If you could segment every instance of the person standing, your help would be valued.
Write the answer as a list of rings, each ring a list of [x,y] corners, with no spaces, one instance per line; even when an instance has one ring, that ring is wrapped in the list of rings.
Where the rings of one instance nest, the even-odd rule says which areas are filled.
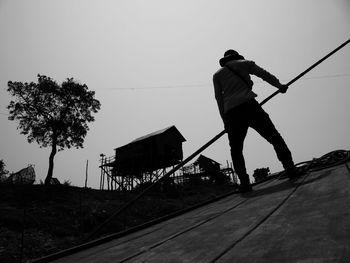
[[[288,86],[281,84],[279,80],[273,75],[259,66],[253,61],[247,60],[235,50],[230,49],[225,52],[223,56],[219,61],[221,67],[213,76],[214,91],[220,115],[224,123],[225,129],[228,135],[232,161],[235,170],[240,180],[240,192],[247,192],[252,191],[252,189],[246,169],[243,153],[243,144],[249,127],[254,129],[273,146],[279,160],[282,164],[286,173],[290,179],[295,179],[298,175],[291,153],[283,138],[277,130],[268,115],[255,99],[257,95],[252,91],[253,83],[250,76],[252,74],[262,79],[278,89],[282,93],[287,92]]]

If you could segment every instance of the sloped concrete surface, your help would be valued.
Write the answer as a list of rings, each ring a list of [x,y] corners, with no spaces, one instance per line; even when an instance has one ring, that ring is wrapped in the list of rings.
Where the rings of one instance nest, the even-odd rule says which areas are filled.
[[[350,262],[350,176],[349,163],[330,168],[308,173],[295,182],[291,182],[286,179],[279,180],[275,179],[255,186],[252,193],[242,195],[235,194],[172,219],[104,244],[58,259],[53,262],[231,262]]]

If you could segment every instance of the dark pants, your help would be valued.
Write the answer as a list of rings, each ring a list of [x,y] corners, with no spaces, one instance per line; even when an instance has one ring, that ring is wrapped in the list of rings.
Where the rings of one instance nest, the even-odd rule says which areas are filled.
[[[249,127],[254,129],[264,138],[273,145],[278,158],[286,170],[292,169],[294,166],[291,153],[282,137],[276,129],[269,116],[262,108],[256,100],[251,100],[229,111],[225,116],[225,127],[227,132],[231,150],[231,155],[234,168],[240,180],[243,185],[249,184],[249,176],[247,175],[244,157],[243,154],[243,144]]]

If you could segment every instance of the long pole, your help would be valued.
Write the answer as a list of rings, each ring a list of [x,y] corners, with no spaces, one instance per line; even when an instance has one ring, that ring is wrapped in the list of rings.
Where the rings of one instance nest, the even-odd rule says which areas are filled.
[[[226,133],[225,129],[209,141],[188,157],[177,165],[158,180],[148,187],[142,192],[137,196],[124,205],[104,222],[91,233],[87,239],[88,240],[94,236],[97,233],[116,216],[122,212],[127,208],[138,200],[154,187],[174,173],[191,160],[196,156],[203,151]],[[289,86],[304,75],[322,62],[329,57],[349,43],[350,39],[349,39],[324,57],[315,63],[307,69],[301,73],[287,84]],[[262,101],[260,105],[264,104],[280,92],[278,90],[271,95]]]
[[[339,50],[345,46],[350,42],[350,39],[349,39],[346,41],[338,47],[329,53],[321,59],[308,68],[286,84],[288,86],[289,86],[299,79],[303,76],[321,63],[325,60],[331,56]],[[261,102],[260,105],[262,105],[264,104],[279,93],[280,91],[278,90],[276,91]]]

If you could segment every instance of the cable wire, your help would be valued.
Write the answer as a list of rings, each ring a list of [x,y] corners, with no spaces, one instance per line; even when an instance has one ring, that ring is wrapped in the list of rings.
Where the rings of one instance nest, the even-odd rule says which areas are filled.
[[[179,85],[159,86],[148,86],[144,87],[128,88],[111,88],[101,89],[101,91],[130,91],[130,90],[134,91],[138,90],[138,91],[142,90],[144,91],[148,90],[163,89],[176,89],[191,88],[195,88],[210,87],[213,85],[209,84],[204,84],[185,84]],[[346,73],[344,74],[326,75],[310,77],[305,77],[299,80],[311,80],[320,79],[339,78],[350,77],[350,73]],[[256,81],[253,82],[255,83],[264,83],[264,81],[260,80]],[[284,79],[280,81],[284,82],[289,80]]]

